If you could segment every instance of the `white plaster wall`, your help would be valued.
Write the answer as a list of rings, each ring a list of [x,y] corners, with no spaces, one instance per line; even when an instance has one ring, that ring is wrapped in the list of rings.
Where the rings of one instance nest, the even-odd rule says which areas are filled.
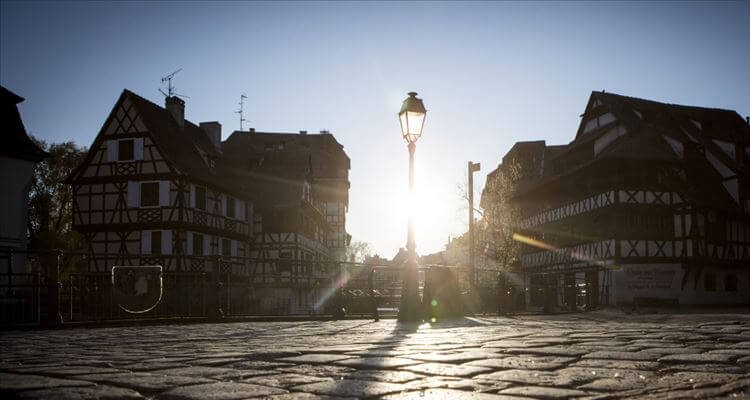
[[[696,286],[694,274],[689,275],[683,290],[682,282],[685,272],[680,264],[633,264],[623,265],[621,269],[612,271],[612,299],[617,303],[632,304],[634,297],[670,300],[675,299],[682,305],[750,304],[750,269],[732,269],[708,266],[704,267]],[[738,282],[737,292],[727,292],[724,287],[724,276],[729,273],[737,274]],[[716,273],[716,291],[705,291],[704,286],[705,273]]]
[[[35,164],[34,162],[0,157],[0,247],[26,248],[26,224],[28,191]]]

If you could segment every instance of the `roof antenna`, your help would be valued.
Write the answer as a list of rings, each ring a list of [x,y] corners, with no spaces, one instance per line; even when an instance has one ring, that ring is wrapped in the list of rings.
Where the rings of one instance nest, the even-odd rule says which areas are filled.
[[[186,98],[190,98],[187,96],[178,94],[174,92],[175,87],[172,84],[172,80],[175,75],[183,69],[179,67],[179,69],[161,78],[162,84],[167,82],[167,90],[166,94],[161,88],[157,89],[166,97],[170,97],[177,96]]]
[[[240,102],[238,103],[240,106],[239,111],[238,109],[235,113],[239,114],[240,118],[240,131],[244,130],[243,129],[243,122],[247,121],[244,117],[244,101],[247,97],[243,92],[240,97]]]

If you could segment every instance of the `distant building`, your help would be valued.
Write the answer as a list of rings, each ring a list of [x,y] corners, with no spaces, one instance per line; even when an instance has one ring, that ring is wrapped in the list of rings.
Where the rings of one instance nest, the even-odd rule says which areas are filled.
[[[26,250],[27,242],[27,219],[28,197],[35,166],[39,162],[49,155],[33,142],[27,134],[18,110],[17,105],[25,99],[0,86],[0,112],[3,116],[0,122],[0,250]],[[14,272],[19,272],[23,266],[25,257],[21,256],[14,257],[13,264],[19,267],[14,268]],[[5,263],[9,260],[3,259],[1,263]]]
[[[592,92],[574,140],[565,146],[549,146],[543,141],[517,143],[503,158],[502,164],[488,176],[488,183],[513,164],[520,166],[521,173],[513,184],[511,202],[521,210],[516,230],[524,246],[515,271],[529,289],[527,296],[531,304],[570,307],[583,301],[589,305],[642,303],[727,304],[750,303],[750,155],[750,125],[734,111],[667,104],[602,92]],[[493,201],[486,192],[481,201]]]

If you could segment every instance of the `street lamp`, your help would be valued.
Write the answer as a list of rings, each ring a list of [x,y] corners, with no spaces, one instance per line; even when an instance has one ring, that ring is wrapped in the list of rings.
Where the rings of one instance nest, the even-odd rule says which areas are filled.
[[[417,272],[418,264],[414,236],[413,221],[414,217],[413,212],[409,212],[408,221],[407,258],[405,265],[401,304],[398,317],[399,321],[421,321],[422,317],[421,303],[418,295]],[[416,142],[421,136],[426,114],[426,110],[421,99],[416,97],[417,92],[408,92],[409,97],[404,100],[399,114],[402,136],[408,142],[409,158],[409,196],[414,199],[414,157],[416,146]]]

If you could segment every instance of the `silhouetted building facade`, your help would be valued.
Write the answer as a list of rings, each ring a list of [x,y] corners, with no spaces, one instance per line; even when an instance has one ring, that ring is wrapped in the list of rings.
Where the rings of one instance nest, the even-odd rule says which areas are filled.
[[[549,146],[543,141],[517,143],[503,159],[502,164],[488,176],[488,181],[494,179],[512,164],[520,168],[512,187],[511,204],[516,205],[520,216],[515,222],[518,239],[524,243],[515,272],[528,288],[528,300],[533,304],[562,306],[633,303],[728,304],[750,304],[750,136],[750,125],[734,111],[667,104],[602,92],[592,92],[574,140],[565,146]]]
[[[17,105],[22,102],[23,98],[0,86],[0,112],[2,116],[0,120],[0,250],[26,250],[27,242],[27,219],[28,197],[35,166],[39,162],[49,155],[33,142],[28,135],[23,124]],[[14,268],[14,272],[18,272],[23,268],[25,257],[18,254],[13,260],[13,264],[19,268]],[[11,259],[4,259],[0,262],[7,263]]]

